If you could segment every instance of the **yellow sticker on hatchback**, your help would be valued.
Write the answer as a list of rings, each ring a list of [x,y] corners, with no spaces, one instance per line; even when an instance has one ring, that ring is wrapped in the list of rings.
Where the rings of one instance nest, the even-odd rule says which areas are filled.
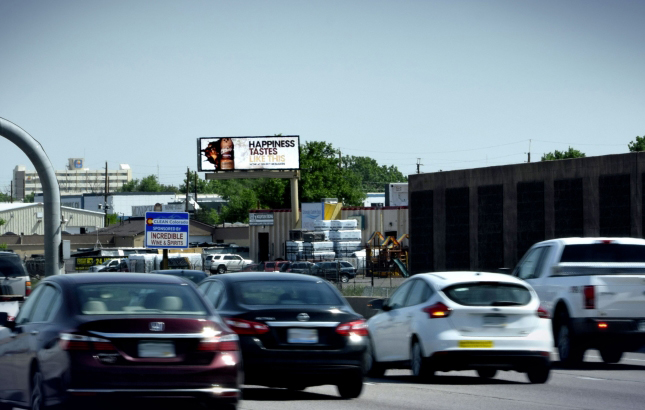
[[[458,347],[461,348],[478,348],[476,349],[485,348],[493,348],[493,341],[487,340],[460,340],[458,343]]]

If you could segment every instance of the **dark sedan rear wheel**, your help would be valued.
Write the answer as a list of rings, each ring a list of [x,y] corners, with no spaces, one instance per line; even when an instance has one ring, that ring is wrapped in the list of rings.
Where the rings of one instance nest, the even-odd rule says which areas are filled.
[[[483,368],[481,369],[477,369],[478,376],[482,378],[494,378],[497,372],[497,370],[496,369],[488,368]]]
[[[337,385],[337,389],[340,396],[344,399],[351,399],[359,397],[362,392],[363,386],[363,377],[362,372],[359,371],[352,375],[342,379],[341,383]]]

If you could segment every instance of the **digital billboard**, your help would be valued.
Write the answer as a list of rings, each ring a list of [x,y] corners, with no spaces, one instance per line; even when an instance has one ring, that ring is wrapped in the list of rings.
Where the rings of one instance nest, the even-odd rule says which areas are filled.
[[[229,171],[252,170],[298,170],[300,166],[299,161],[299,136],[267,136],[263,137],[232,137],[198,138],[198,171]]]

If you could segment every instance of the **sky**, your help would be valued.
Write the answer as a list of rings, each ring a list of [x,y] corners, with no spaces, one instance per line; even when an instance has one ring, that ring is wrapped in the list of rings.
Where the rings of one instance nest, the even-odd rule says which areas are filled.
[[[0,0],[0,117],[17,124],[42,144],[56,171],[64,169],[69,158],[85,158],[85,166],[94,169],[130,164],[135,179],[155,174],[163,184],[181,185],[187,168],[197,169],[197,137],[299,135],[301,141],[326,141],[345,155],[374,157],[381,165],[393,165],[406,175],[418,172],[433,172],[519,163],[539,160],[544,153],[573,147],[591,156],[628,152],[627,144],[645,133],[645,1],[556,0],[354,1],[265,1]],[[35,169],[21,150],[6,139],[0,139],[0,191],[8,192],[15,165]]]

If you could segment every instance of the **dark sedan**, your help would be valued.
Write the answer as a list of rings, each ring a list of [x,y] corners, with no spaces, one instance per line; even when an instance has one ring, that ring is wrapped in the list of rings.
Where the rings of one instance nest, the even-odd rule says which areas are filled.
[[[301,390],[309,386],[328,384],[336,385],[342,398],[357,398],[362,391],[364,363],[368,332],[365,320],[355,312],[333,285],[319,278],[306,275],[276,272],[268,273],[252,273],[246,272],[210,277],[199,285],[208,300],[240,338],[246,384],[288,388]]]
[[[14,323],[0,316],[0,324],[8,327],[0,335],[0,407],[20,406],[40,409],[50,405],[63,404],[65,408],[75,407],[84,401],[129,396],[168,396],[193,397],[207,403],[212,407],[234,409],[240,396],[240,358],[238,336],[229,329],[193,285],[178,277],[166,275],[123,273],[119,274],[90,273],[52,276],[41,282],[20,310]]]

